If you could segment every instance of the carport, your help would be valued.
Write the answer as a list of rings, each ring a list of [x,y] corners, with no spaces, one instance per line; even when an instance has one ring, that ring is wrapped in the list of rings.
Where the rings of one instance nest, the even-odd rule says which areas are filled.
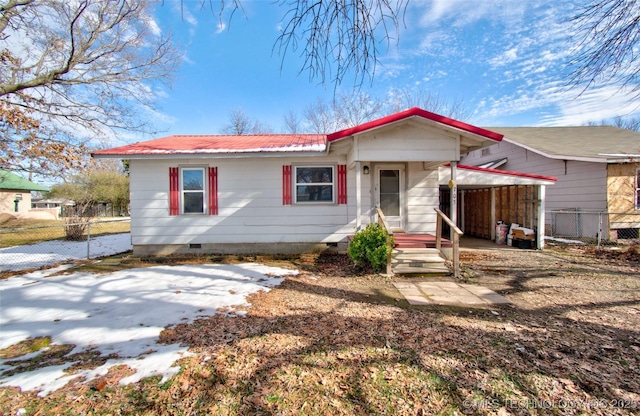
[[[456,199],[458,226],[467,235],[496,240],[496,224],[500,221],[506,224],[516,223],[523,227],[533,229],[536,234],[536,247],[541,250],[544,246],[545,214],[545,187],[553,184],[558,180],[554,177],[457,164],[455,181],[451,183],[451,170],[449,166],[442,166],[439,173],[440,197],[440,209],[448,215],[450,214],[451,189],[457,189]]]

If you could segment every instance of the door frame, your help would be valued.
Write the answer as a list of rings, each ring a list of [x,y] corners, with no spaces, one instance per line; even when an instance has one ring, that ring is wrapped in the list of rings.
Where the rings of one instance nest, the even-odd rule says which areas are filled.
[[[405,230],[406,220],[406,190],[405,179],[406,165],[402,163],[381,163],[375,165],[374,188],[373,196],[374,200],[374,207],[380,207],[380,170],[398,170],[399,176],[399,217],[386,217],[392,230]]]

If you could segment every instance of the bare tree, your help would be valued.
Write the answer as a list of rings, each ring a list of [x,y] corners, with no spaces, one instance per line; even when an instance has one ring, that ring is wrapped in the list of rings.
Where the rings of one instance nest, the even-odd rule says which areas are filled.
[[[303,70],[308,71],[310,81],[320,80],[324,84],[328,77],[337,87],[347,75],[353,72],[357,85],[361,85],[367,76],[373,78],[380,45],[388,44],[393,38],[397,41],[400,24],[409,0],[281,0],[280,4],[289,7],[284,19],[285,23],[282,32],[277,41],[278,48],[285,56],[288,51],[296,52],[299,48],[304,59]]]
[[[382,103],[377,99],[362,91],[358,90],[351,94],[343,93],[339,94],[329,104],[318,98],[314,103],[307,106],[304,111],[304,117],[306,124],[310,125],[313,132],[322,134],[334,132],[342,129],[356,126],[381,116]]]
[[[459,99],[455,99],[450,101],[442,97],[440,94],[427,91],[423,89],[396,88],[391,91],[391,97],[388,101],[388,112],[393,113],[405,110],[414,107],[419,107],[429,111],[459,120],[464,120],[470,117],[470,111],[464,105],[463,101]]]
[[[310,126],[313,133],[324,134],[340,130],[337,118],[335,116],[333,107],[324,102],[322,99],[318,98],[313,104],[306,106],[303,113],[305,120]]]
[[[341,84],[345,76],[353,75],[355,84],[360,86],[367,77],[373,78],[378,60],[379,48],[385,44],[387,48],[393,40],[397,43],[400,28],[409,0],[278,0],[279,7],[287,7],[283,21],[283,28],[274,45],[274,50],[281,52],[283,65],[286,54],[299,52],[304,60],[300,73],[308,70],[310,81],[330,82],[337,86]],[[217,12],[222,24],[226,11],[230,20],[237,10],[242,10],[242,0],[200,0],[200,6]]]
[[[382,103],[365,92],[359,91],[352,94],[341,93],[334,102],[334,110],[335,116],[341,128],[353,127],[374,119],[381,116]]]
[[[640,2],[633,0],[592,0],[589,4],[583,7],[571,20],[578,45],[575,58],[569,62],[573,69],[569,81],[571,85],[584,85],[585,90],[600,81],[620,80],[624,87],[630,87],[636,98],[640,95],[640,55],[637,51],[640,47]]]
[[[168,37],[163,35],[151,17],[150,1],[116,0],[111,1],[93,0],[62,1],[50,0],[9,0],[0,6],[0,125],[4,137],[0,149],[0,165],[4,168],[29,170],[46,173],[77,164],[89,138],[107,139],[119,131],[154,132],[148,117],[154,112],[157,95],[152,81],[168,82],[180,56]]]
[[[640,131],[640,118],[631,118],[633,119],[626,118],[619,116],[617,116],[609,120],[602,120],[597,122],[591,121],[588,122],[587,125],[592,126],[612,126],[629,130],[636,131]]]
[[[230,134],[239,135],[246,134],[250,132],[251,121],[250,120],[242,108],[237,107],[230,110],[229,115],[229,123],[222,128],[222,132],[226,134]]]
[[[287,114],[283,117],[284,123],[284,127],[286,132],[293,134],[299,133],[300,127],[301,122],[296,112],[290,109]]]
[[[239,135],[252,134],[264,134],[272,132],[272,128],[267,124],[250,118],[241,107],[237,107],[230,110],[229,115],[229,123],[222,128],[222,132],[225,134]]]

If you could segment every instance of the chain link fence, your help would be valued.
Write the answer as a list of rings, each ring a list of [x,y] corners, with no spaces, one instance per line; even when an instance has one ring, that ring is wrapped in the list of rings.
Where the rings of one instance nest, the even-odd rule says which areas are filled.
[[[0,227],[0,272],[36,269],[46,266],[77,260],[87,259],[111,255],[126,252],[132,250],[130,232],[130,218],[89,218],[76,217],[58,221],[47,221],[50,225],[15,227]]]
[[[546,211],[546,220],[545,235],[546,239],[572,244],[584,244],[597,245],[599,249],[605,246],[628,245],[640,243],[640,213],[612,213],[604,211],[590,210],[565,209],[561,210]]]

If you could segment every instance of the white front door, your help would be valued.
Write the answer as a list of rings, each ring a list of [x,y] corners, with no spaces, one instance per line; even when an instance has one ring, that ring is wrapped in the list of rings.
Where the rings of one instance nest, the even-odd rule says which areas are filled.
[[[404,225],[403,217],[404,207],[404,167],[401,165],[376,165],[375,188],[376,192],[375,195],[376,199],[375,203],[376,207],[380,207],[385,216],[390,227],[394,230],[398,230],[403,229]]]

